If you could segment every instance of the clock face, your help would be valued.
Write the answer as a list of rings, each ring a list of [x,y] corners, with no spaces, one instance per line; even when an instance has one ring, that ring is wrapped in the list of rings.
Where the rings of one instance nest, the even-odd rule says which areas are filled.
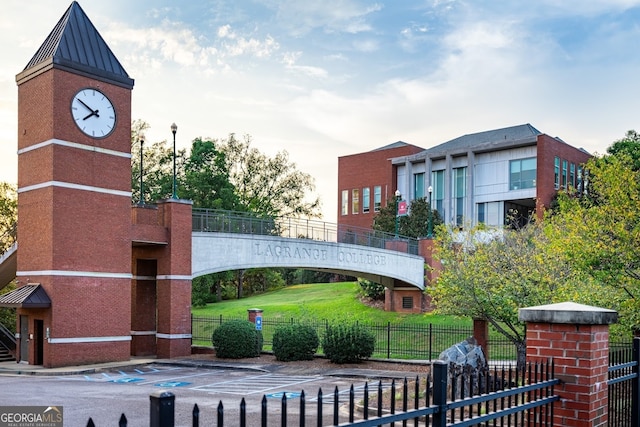
[[[77,92],[73,98],[71,104],[71,110],[72,116],[76,124],[81,131],[91,137],[96,138],[102,138],[107,136],[114,130],[116,122],[116,113],[113,105],[109,99],[101,92],[92,88],[86,88]]]

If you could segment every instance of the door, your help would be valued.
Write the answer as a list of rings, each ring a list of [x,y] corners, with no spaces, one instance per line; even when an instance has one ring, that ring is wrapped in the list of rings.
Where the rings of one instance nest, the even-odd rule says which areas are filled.
[[[29,329],[28,325],[29,321],[29,317],[25,315],[20,315],[20,362],[28,362],[29,358]]]
[[[34,320],[34,332],[35,346],[34,365],[43,365],[43,351],[44,335],[44,331],[43,320]]]

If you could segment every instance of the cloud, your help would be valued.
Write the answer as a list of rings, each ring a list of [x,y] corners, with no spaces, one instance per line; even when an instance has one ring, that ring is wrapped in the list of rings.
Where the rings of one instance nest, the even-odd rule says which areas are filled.
[[[368,4],[370,3],[350,0],[304,1],[294,0],[266,0],[262,2],[268,7],[275,11],[278,26],[289,30],[294,36],[299,37],[319,28],[326,33],[348,33],[353,34],[371,31],[372,27],[367,19],[371,14],[381,11],[383,7],[380,3]]]

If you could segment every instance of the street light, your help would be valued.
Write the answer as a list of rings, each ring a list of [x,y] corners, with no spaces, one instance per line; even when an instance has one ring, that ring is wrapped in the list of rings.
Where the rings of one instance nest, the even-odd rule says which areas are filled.
[[[145,137],[144,133],[139,135],[140,147],[140,192],[139,205],[144,205],[143,179],[143,149]]]
[[[432,197],[433,187],[429,185],[428,189],[429,199],[428,224],[428,229],[427,238],[432,238],[433,236],[433,214],[432,201]]]
[[[173,122],[171,126],[171,131],[173,135],[173,180],[172,199],[178,199],[176,187],[176,138],[175,140],[177,129],[177,125]]]
[[[395,228],[395,237],[397,240],[399,233],[399,205],[401,198],[401,192],[398,190],[395,191],[396,205]]]

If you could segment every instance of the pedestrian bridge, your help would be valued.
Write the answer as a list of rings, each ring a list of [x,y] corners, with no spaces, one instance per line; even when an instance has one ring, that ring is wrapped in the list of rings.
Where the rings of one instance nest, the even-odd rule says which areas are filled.
[[[197,277],[206,274],[230,270],[273,267],[294,268],[333,272],[340,274],[365,278],[390,288],[398,281],[424,290],[425,259],[418,255],[418,245],[415,239],[399,238],[391,234],[372,230],[340,226],[320,221],[288,218],[262,219],[233,212],[194,209],[192,244],[192,276]]]
[[[261,219],[251,215],[227,211],[193,209],[192,255],[192,277],[230,270],[257,268],[296,268],[328,272],[365,278],[390,288],[399,283],[424,289],[425,259],[418,255],[418,247],[416,239],[400,238],[392,234],[366,229],[357,229],[319,221],[282,218]],[[17,243],[14,242],[0,258],[0,289],[16,277]]]

